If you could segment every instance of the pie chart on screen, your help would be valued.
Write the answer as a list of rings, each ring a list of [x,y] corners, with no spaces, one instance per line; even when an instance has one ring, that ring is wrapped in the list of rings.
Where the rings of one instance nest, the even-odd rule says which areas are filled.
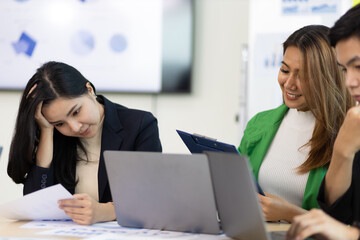
[[[87,55],[91,53],[94,50],[95,46],[95,39],[93,35],[90,32],[81,30],[81,31],[76,32],[71,38],[71,40],[70,45],[73,52],[78,55]]]
[[[111,48],[113,52],[120,53],[126,50],[128,44],[126,39],[124,35],[120,34],[115,34],[111,37],[110,42],[110,48]]]

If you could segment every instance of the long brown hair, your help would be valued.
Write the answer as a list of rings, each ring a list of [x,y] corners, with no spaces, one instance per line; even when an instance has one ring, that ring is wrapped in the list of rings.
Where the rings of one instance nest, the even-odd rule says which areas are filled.
[[[344,75],[337,63],[335,51],[331,46],[328,37],[329,28],[321,25],[308,25],[294,32],[283,44],[284,53],[289,46],[297,47],[301,53],[301,70],[300,74],[301,84],[307,105],[310,110],[315,117],[315,126],[310,140],[303,147],[307,146],[310,147],[309,155],[305,162],[297,168],[299,173],[304,173],[316,168],[329,165],[333,149],[334,142],[340,127],[345,117],[347,110],[354,105],[354,100],[350,95],[345,85]]]

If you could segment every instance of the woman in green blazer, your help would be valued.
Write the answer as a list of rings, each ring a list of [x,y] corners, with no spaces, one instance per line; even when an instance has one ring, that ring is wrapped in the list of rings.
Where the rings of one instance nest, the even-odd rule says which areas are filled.
[[[241,154],[248,155],[254,174],[267,196],[258,195],[266,220],[271,221],[284,220],[291,223],[293,217],[313,208],[319,208],[316,199],[321,182],[326,172],[332,153],[332,147],[338,131],[344,119],[346,112],[354,103],[345,86],[342,73],[337,65],[335,52],[331,47],[327,37],[328,28],[320,25],[310,25],[295,31],[283,44],[283,58],[278,76],[278,80],[283,96],[284,104],[277,108],[259,113],[248,122],[240,145],[238,149]]]

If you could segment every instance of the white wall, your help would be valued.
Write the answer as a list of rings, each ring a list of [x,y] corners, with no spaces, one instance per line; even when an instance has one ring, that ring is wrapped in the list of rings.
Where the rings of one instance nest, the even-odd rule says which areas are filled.
[[[240,107],[241,55],[242,45],[247,43],[248,31],[248,16],[249,0],[195,0],[196,11],[195,16],[194,66],[192,94],[145,95],[137,94],[104,94],[111,100],[126,106],[151,111],[157,117],[159,122],[160,136],[164,153],[189,153],[185,146],[177,135],[175,128],[190,132],[197,132],[237,146],[241,135],[239,125],[235,120]],[[13,183],[6,173],[8,153],[21,92],[12,92],[0,91],[0,108],[2,115],[0,119],[0,145],[4,147],[0,162],[0,179],[1,203],[20,197],[22,193],[22,185],[17,185]]]

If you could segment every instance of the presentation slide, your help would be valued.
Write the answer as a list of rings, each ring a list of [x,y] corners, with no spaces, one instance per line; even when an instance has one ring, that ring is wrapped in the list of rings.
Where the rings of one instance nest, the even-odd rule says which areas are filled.
[[[94,84],[98,91],[141,92],[157,92],[161,91],[162,57],[162,36],[163,0],[158,0],[9,0],[0,2],[0,89],[23,89],[29,79],[42,64],[48,61],[60,61],[75,67],[90,81]]]

